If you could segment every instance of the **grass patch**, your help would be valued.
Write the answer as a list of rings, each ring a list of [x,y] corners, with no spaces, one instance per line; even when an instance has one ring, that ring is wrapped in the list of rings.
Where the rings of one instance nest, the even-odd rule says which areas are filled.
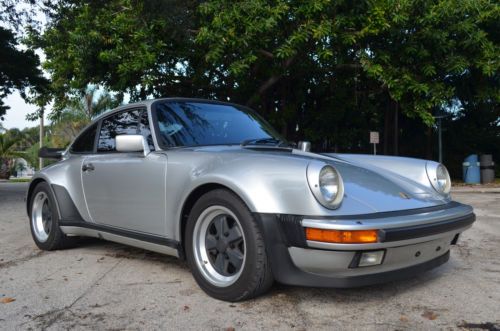
[[[9,182],[15,183],[19,183],[30,182],[31,180],[32,179],[24,178],[11,178],[13,179],[9,179]]]

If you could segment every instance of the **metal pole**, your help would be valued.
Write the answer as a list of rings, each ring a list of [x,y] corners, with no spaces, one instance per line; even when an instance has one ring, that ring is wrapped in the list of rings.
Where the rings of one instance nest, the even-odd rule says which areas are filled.
[[[40,138],[39,136],[40,142],[39,140],[40,148],[44,147],[43,146],[44,128],[44,111],[42,108],[40,111],[40,128],[39,132]],[[41,158],[39,158],[39,169],[40,171],[43,167],[43,159]]]
[[[441,117],[439,117],[438,120],[438,141],[439,159],[439,163],[442,163],[443,160],[442,155],[442,126]]]

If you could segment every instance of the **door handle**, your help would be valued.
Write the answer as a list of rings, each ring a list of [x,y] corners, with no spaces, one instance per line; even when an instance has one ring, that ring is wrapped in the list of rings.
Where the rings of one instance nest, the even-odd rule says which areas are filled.
[[[92,163],[87,163],[89,164],[83,164],[82,169],[83,172],[92,171],[96,170],[95,169]]]

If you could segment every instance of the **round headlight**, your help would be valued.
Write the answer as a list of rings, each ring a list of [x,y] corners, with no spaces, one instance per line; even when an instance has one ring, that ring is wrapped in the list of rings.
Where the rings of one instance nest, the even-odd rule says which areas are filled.
[[[437,167],[436,174],[437,184],[441,192],[446,193],[446,194],[450,192],[451,186],[451,182],[449,174],[445,166],[441,164]]]
[[[317,200],[325,207],[331,209],[338,208],[343,199],[344,191],[343,182],[341,177],[337,170],[332,166],[326,165],[322,162],[314,161],[308,165],[307,172],[307,177],[310,189]]]
[[[338,193],[339,185],[339,178],[337,173],[335,169],[329,166],[326,166],[321,169],[319,176],[319,184],[320,190],[323,196],[326,201],[330,202],[334,200]]]
[[[433,162],[432,163],[428,162],[427,165],[427,173],[430,181],[435,190],[440,193],[446,195],[450,193],[451,187],[451,181],[450,176],[445,166],[441,164]]]

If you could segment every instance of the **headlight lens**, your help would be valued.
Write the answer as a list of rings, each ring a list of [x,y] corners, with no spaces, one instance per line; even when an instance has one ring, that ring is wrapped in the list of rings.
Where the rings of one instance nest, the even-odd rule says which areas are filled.
[[[427,163],[427,173],[430,181],[435,190],[440,193],[446,195],[450,193],[451,187],[451,181],[449,173],[444,165],[433,162],[431,163]]]
[[[343,181],[338,171],[332,166],[319,161],[313,161],[308,165],[307,172],[307,177],[310,189],[317,200],[325,207],[331,209],[335,209],[339,207],[344,195]]]
[[[326,201],[330,202],[334,200],[338,193],[339,185],[339,178],[337,173],[335,169],[329,166],[326,166],[321,169],[319,176],[319,184],[320,190],[323,196]]]
[[[444,166],[440,164],[437,168],[437,184],[441,192],[446,193],[450,192],[450,177],[447,170]]]

